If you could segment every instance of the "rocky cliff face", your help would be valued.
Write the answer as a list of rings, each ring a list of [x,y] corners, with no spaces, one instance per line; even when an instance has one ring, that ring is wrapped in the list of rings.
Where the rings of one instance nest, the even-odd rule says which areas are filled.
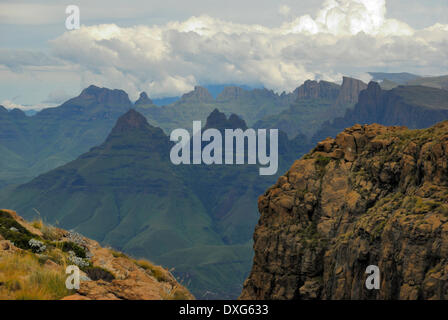
[[[424,130],[409,130],[403,127],[386,127],[379,125],[357,125],[340,133],[334,140],[330,138],[318,144],[314,150],[300,160],[296,161],[288,172],[260,198],[258,204],[261,215],[254,234],[254,247],[255,255],[251,272],[244,285],[241,299],[448,299],[448,121]],[[368,291],[365,286],[365,268],[371,264],[380,268],[380,289]]]
[[[324,81],[316,82],[318,81],[307,80],[304,84],[296,89],[295,93],[298,99],[315,99],[319,98],[332,100],[337,98],[339,94],[340,90],[340,86],[336,84],[330,82]]]
[[[348,77],[343,77],[343,83],[341,87],[341,90],[336,102],[338,104],[354,104],[358,102],[358,98],[361,91],[367,89],[367,84],[360,80]]]
[[[242,96],[244,95],[244,89],[235,86],[231,86],[229,87],[225,87],[223,91],[218,95],[216,100],[219,101],[223,101],[236,100]]]
[[[181,101],[186,102],[200,102],[205,103],[214,101],[214,98],[206,88],[199,86],[195,86],[194,91],[187,93],[182,96]]]
[[[333,119],[338,117],[342,117],[348,109],[352,108],[358,101],[359,96],[362,91],[366,89],[368,85],[365,83],[363,81],[348,77],[343,77],[343,82],[338,97],[334,103],[329,109],[326,114],[328,119]]]
[[[192,295],[184,287],[179,284],[169,271],[143,260],[135,260],[115,250],[101,247],[98,243],[79,234],[54,227],[45,225],[40,220],[30,224],[13,211],[2,209],[0,213],[0,299],[27,299],[52,300],[56,299],[71,300],[151,300],[174,299],[193,299]],[[79,290],[68,290],[65,285],[66,278],[65,269],[69,265],[77,265],[81,271],[80,286]]]
[[[358,102],[353,109],[349,109],[343,117],[336,118],[331,122],[327,121],[315,135],[312,141],[319,141],[324,139],[329,136],[333,137],[340,131],[357,123],[366,124],[377,123],[390,126],[397,125],[402,125],[414,129],[427,128],[442,120],[448,119],[448,91],[440,89],[420,86],[400,86],[388,91],[382,90],[379,84],[375,82],[370,82],[366,90],[360,91]]]

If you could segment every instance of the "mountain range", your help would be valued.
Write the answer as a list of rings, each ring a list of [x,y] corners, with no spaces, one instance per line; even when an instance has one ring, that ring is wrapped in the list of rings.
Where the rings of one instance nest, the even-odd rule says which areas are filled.
[[[103,143],[80,156],[75,160],[39,176],[29,182],[2,194],[0,202],[5,206],[19,210],[25,218],[33,218],[38,211],[48,222],[69,229],[73,229],[91,238],[138,257],[144,257],[174,269],[174,274],[185,281],[198,298],[207,294],[211,297],[236,297],[241,289],[241,284],[249,269],[251,258],[250,244],[253,228],[257,220],[256,198],[266,187],[275,182],[276,177],[263,177],[258,175],[258,167],[242,165],[232,167],[224,166],[176,166],[170,163],[169,154],[173,144],[161,129],[148,124],[146,117],[132,109],[118,119],[110,134]],[[280,168],[285,171],[291,160],[305,153],[308,147],[296,140],[291,142],[282,132],[279,138]],[[228,118],[216,109],[208,118],[204,128],[247,128],[246,123],[234,114]]]
[[[366,84],[359,80],[347,77],[343,77],[343,82],[341,86],[327,81],[307,81],[293,92],[297,98],[291,102],[289,108],[275,115],[267,116],[255,123],[254,127],[259,128],[277,128],[285,132],[291,139],[301,134],[311,137],[320,126],[327,120],[333,119],[344,114],[346,110],[351,108],[357,103],[359,94],[363,90],[367,88]]]
[[[448,76],[441,76],[423,77],[416,75],[408,73],[391,73],[369,72],[369,74],[373,77],[372,81],[379,82],[383,90],[390,90],[400,85],[421,86],[431,87],[441,89],[448,90]]]
[[[345,115],[324,123],[314,136],[312,141],[316,142],[324,139],[327,137],[333,137],[345,128],[358,124],[369,124],[376,123],[391,126],[397,125],[406,126],[412,129],[419,129],[429,127],[440,121],[448,118],[448,90],[422,86],[400,86],[390,90],[383,90],[379,84],[375,82],[370,82],[367,89],[360,93],[358,102],[353,109],[347,110]]]
[[[126,92],[97,87],[93,85],[83,90],[79,96],[71,99],[57,107],[45,109],[31,116],[18,109],[10,110],[0,106],[0,149],[2,153],[0,172],[0,188],[12,184],[19,184],[25,182],[38,175],[74,159],[94,146],[104,141],[118,117],[133,107],[145,116],[152,125],[162,128],[166,134],[177,128],[190,128],[192,121],[199,120],[205,122],[207,117],[216,108],[227,115],[236,114],[247,122],[249,126],[259,128],[255,123],[273,115],[274,119],[265,121],[271,128],[280,122],[275,120],[275,115],[287,110],[299,100],[297,112],[303,113],[303,117],[297,117],[278,128],[287,133],[290,138],[301,135],[300,130],[292,129],[302,125],[307,126],[309,122],[315,127],[314,122],[332,118],[331,116],[321,117],[321,113],[332,104],[326,100],[322,102],[320,97],[313,94],[314,86],[307,83],[292,92],[279,95],[270,90],[230,86],[213,88],[214,96],[204,87],[197,87],[191,92],[185,94],[178,101],[163,107],[157,106],[143,91],[135,104],[131,102]],[[339,85],[328,83],[326,84],[338,92]],[[357,97],[356,90],[350,96]],[[327,97],[322,93],[323,99],[335,97]],[[218,89],[222,91],[218,94]],[[306,128],[302,131],[307,132]]]
[[[277,94],[270,90],[227,87],[219,94],[212,95],[206,88],[198,87],[171,105],[159,107],[143,92],[133,105],[125,91],[89,86],[80,95],[55,108],[46,109],[30,117],[19,110],[0,109],[0,147],[2,151],[0,178],[4,187],[0,192],[1,206],[15,209],[30,220],[39,214],[49,223],[81,232],[87,236],[137,257],[144,257],[174,269],[173,273],[199,298],[234,298],[239,295],[252,263],[252,234],[259,217],[257,213],[257,198],[285,172],[294,162],[311,149],[310,140],[319,141],[336,134],[357,123],[378,123],[386,125],[406,125],[412,128],[424,128],[448,117],[447,90],[422,86],[400,86],[390,90],[383,90],[378,83],[372,82],[368,84],[345,76],[342,85],[321,81],[308,81],[291,93]],[[277,175],[260,177],[256,166],[243,165],[235,166],[175,166],[170,163],[169,152],[173,144],[167,134],[174,128],[191,128],[192,120],[203,120],[204,128],[216,128],[221,131],[230,128],[279,128],[279,169]]]
[[[127,94],[121,90],[112,90],[90,86],[82,91],[78,97],[69,100],[58,107],[45,109],[32,116],[26,116],[19,108],[9,111],[0,106],[0,148],[2,152],[0,172],[0,187],[12,183],[23,183],[39,174],[47,171],[72,160],[95,145],[103,141],[112,128],[117,118],[131,108],[132,104]]]

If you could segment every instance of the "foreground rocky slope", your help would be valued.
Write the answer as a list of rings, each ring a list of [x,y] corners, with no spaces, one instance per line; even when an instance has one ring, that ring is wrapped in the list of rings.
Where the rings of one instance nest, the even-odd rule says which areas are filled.
[[[342,132],[335,138],[320,142],[314,150],[300,160],[296,161],[287,173],[259,199],[259,209],[261,216],[254,235],[254,245],[255,255],[252,270],[244,285],[241,299],[448,299],[448,122],[443,122],[431,128],[422,130],[409,130],[403,127],[386,127],[378,125],[357,125]],[[381,289],[368,291],[365,287],[366,269],[370,265],[377,265],[381,273]]]
[[[28,223],[13,211],[9,210],[0,210],[0,299],[34,299],[95,300],[151,300],[174,299],[193,299],[192,295],[176,281],[169,271],[143,260],[135,260],[121,253],[108,248],[103,248],[95,241],[84,237],[79,234],[53,227],[45,226],[40,222]],[[67,265],[77,265],[81,270],[81,283],[78,291],[68,290],[65,285],[66,277],[65,270]]]

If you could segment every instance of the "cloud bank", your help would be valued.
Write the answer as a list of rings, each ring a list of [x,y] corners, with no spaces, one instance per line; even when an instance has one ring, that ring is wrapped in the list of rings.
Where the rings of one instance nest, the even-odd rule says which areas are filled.
[[[385,0],[326,0],[316,14],[291,17],[287,6],[279,6],[279,12],[290,19],[277,27],[268,27],[260,25],[235,23],[203,15],[190,18],[184,21],[174,21],[162,25],[122,27],[112,24],[85,26],[78,30],[67,32],[50,42],[52,59],[42,56],[38,56],[39,64],[49,63],[53,59],[71,67],[80,75],[83,86],[93,83],[102,86],[125,89],[134,99],[141,91],[147,91],[152,98],[179,95],[190,90],[197,84],[220,84],[227,83],[261,85],[279,92],[292,90],[308,79],[320,79],[340,81],[342,75],[349,75],[365,79],[365,72],[373,70],[394,71],[407,71],[422,74],[439,74],[448,72],[448,25],[436,24],[426,29],[416,30],[401,21],[387,18]],[[0,51],[0,64],[17,67],[11,56],[4,54],[7,63],[3,62]],[[20,58],[28,63],[30,54],[24,52]]]

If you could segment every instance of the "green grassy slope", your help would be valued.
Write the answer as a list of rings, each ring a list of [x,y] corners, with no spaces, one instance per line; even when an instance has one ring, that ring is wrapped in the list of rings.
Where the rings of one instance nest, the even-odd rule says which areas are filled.
[[[70,161],[104,140],[112,128],[117,118],[132,106],[126,93],[120,90],[112,90],[91,86],[84,90],[79,96],[66,102],[59,107],[45,109],[33,116],[29,117],[19,110],[8,111],[0,106],[0,149],[3,155],[0,161],[6,165],[0,168],[0,186],[12,183],[23,182],[32,178],[39,174],[47,171]]]
[[[275,182],[276,176],[263,177],[258,175],[258,166],[241,165],[237,166],[174,166],[169,159],[169,152],[172,144],[161,129],[150,126],[142,115],[132,109],[117,121],[116,125],[104,143],[72,161],[14,189],[9,189],[0,194],[0,203],[4,206],[20,211],[23,216],[29,219],[36,217],[36,209],[48,223],[57,223],[62,227],[76,230],[85,235],[138,257],[143,257],[176,269],[173,273],[190,282],[189,286],[196,296],[228,298],[236,298],[241,290],[242,281],[247,275],[252,259],[250,243],[255,225],[258,219],[257,198],[267,187]],[[291,162],[309,149],[298,141],[287,141],[282,133],[279,146],[282,157],[278,174],[282,174]],[[233,118],[236,123],[241,123],[240,119]]]

